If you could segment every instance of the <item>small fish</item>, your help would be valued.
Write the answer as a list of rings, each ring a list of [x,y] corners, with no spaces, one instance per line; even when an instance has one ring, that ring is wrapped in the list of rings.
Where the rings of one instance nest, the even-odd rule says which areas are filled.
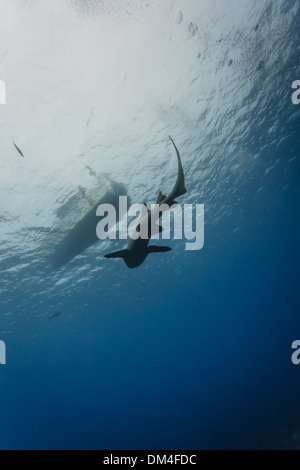
[[[56,312],[48,316],[49,321],[56,317],[57,317],[62,313],[60,312]]]
[[[16,145],[14,141],[13,142],[13,143],[16,149],[20,155],[24,158],[24,155],[20,148]]]
[[[264,61],[262,60],[261,59],[258,63],[257,68],[256,66],[256,71],[260,71],[264,66]]]

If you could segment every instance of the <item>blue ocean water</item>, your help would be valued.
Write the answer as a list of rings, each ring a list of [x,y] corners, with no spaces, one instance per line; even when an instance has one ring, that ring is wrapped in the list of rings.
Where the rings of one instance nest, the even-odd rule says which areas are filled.
[[[6,343],[6,365],[0,365],[0,449],[179,449],[300,448],[300,368],[291,363],[292,342],[300,338],[299,302],[300,106],[292,103],[292,83],[300,78],[300,9],[298,0],[158,1],[122,1],[0,0],[0,56],[0,79],[6,82],[6,105],[0,105],[1,138],[0,287],[0,339]],[[167,135],[173,136],[182,158],[187,190],[180,203],[205,204],[205,245],[201,251],[186,251],[182,240],[170,240],[172,252],[152,255],[137,270],[129,270],[122,260],[104,260],[104,254],[125,247],[121,240],[99,242],[59,269],[51,268],[48,257],[56,245],[57,226],[63,237],[67,219],[58,220],[63,208],[68,208],[68,224],[76,223],[89,208],[88,200],[97,198],[97,182],[112,179],[125,186],[132,202],[155,202],[159,191],[170,192],[176,178],[176,160]],[[25,155],[23,159],[12,145],[12,138]],[[49,321],[48,317],[59,310],[62,314]]]

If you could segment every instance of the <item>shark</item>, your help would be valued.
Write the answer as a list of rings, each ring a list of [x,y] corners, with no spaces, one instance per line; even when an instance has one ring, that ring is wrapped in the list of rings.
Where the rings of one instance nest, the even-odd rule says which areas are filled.
[[[154,218],[156,224],[163,211],[156,210],[163,207],[165,209],[178,204],[175,199],[187,193],[186,192],[183,167],[182,168],[181,157],[173,139],[169,136],[170,139],[175,149],[177,157],[178,165],[177,180],[172,190],[168,196],[163,195],[160,190],[156,203],[156,208],[151,210],[148,209],[146,204],[144,204],[145,209],[142,213],[138,224],[133,234],[131,236],[127,248],[125,249],[104,255],[104,257],[110,259],[115,258],[119,258],[123,259],[128,268],[132,269],[140,266],[145,260],[149,254],[156,253],[161,253],[171,251],[170,247],[163,246],[149,245],[151,234],[151,222]],[[148,238],[144,238],[137,236],[141,231],[141,226],[145,223],[147,223],[148,231]],[[158,232],[162,232],[164,228],[159,225],[157,225]],[[154,209],[156,211],[153,215]]]

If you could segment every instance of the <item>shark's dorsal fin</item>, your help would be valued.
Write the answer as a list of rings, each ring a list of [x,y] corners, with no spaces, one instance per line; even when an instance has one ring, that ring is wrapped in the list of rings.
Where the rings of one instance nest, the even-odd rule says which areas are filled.
[[[166,199],[167,196],[162,194],[162,192],[160,191],[157,199],[156,204],[160,204],[164,199]]]
[[[170,247],[158,246],[153,245],[148,247],[148,251],[149,255],[151,253],[157,253],[170,251],[171,249]]]
[[[148,214],[151,212],[151,211],[152,210],[148,209],[147,204],[146,202],[143,204],[144,206],[147,210]]]

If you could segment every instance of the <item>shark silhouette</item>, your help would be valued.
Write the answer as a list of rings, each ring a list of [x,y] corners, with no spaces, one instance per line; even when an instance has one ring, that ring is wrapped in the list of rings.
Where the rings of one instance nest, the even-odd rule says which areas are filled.
[[[59,317],[57,316],[61,315],[61,312],[56,312],[48,316],[49,321],[53,319],[54,318]]]
[[[122,258],[129,268],[135,268],[141,265],[149,254],[154,253],[158,253],[170,251],[172,248],[161,246],[149,245],[151,234],[151,227],[152,213],[154,209],[152,211],[148,210],[145,204],[145,208],[147,212],[145,217],[142,213],[141,218],[139,223],[136,228],[134,233],[131,238],[126,249],[105,255],[106,258]],[[164,207],[169,206],[169,209],[172,205],[177,204],[175,199],[180,196],[186,193],[186,190],[184,180],[184,175],[179,152],[172,138],[169,135],[169,137],[173,144],[176,151],[178,162],[178,170],[177,179],[174,188],[168,196],[163,195],[160,191],[156,204],[160,207],[164,204]],[[143,223],[147,223],[148,231],[148,238],[135,237],[133,236],[141,232],[141,226]],[[159,233],[164,229],[160,226],[157,226]],[[157,210],[157,218],[158,220],[161,214]]]

